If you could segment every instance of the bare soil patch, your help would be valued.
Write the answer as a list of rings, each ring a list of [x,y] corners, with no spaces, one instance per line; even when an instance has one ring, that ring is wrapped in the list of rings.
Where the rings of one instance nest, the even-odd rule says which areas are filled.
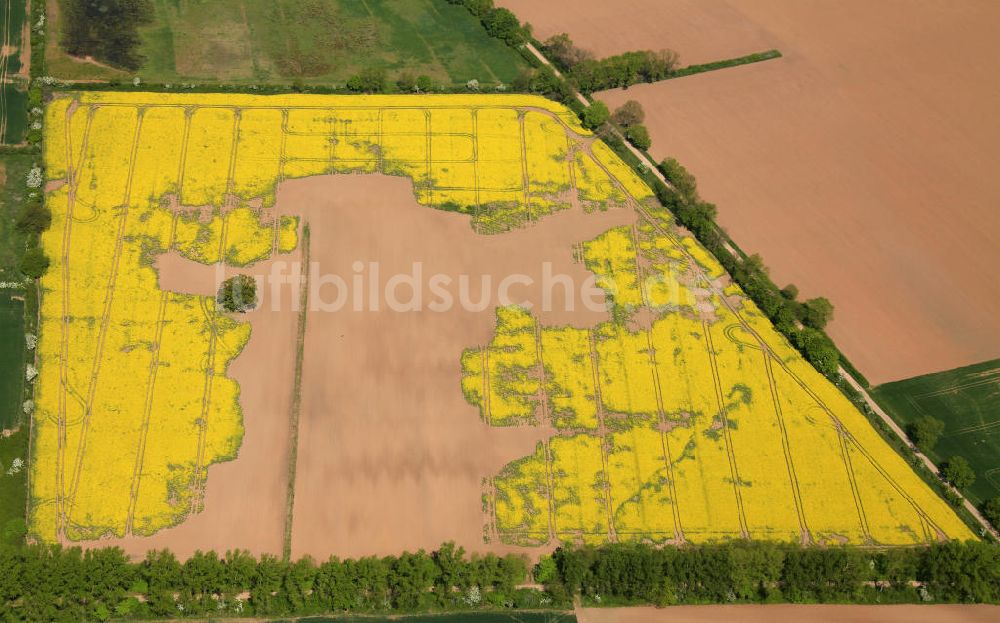
[[[339,311],[312,310],[307,312],[292,555],[316,558],[381,555],[433,548],[451,539],[471,551],[507,552],[516,548],[483,542],[482,482],[512,460],[530,454],[537,442],[555,432],[548,427],[498,428],[487,426],[461,393],[460,355],[464,348],[486,343],[494,330],[496,300],[480,311],[467,311],[458,306],[448,311],[395,312],[383,306],[379,311],[354,311],[351,304]],[[577,285],[592,275],[573,259],[573,244],[635,219],[635,211],[623,209],[588,215],[576,209],[555,215],[525,229],[497,236],[476,235],[467,216],[435,210],[416,204],[411,179],[376,175],[310,177],[280,184],[274,212],[300,216],[311,228],[311,284],[321,275],[339,274],[350,284],[356,263],[378,262],[382,286],[395,274],[410,274],[418,261],[425,280],[435,273],[471,277],[470,300],[480,301],[480,277],[491,274],[495,283],[514,272],[532,277],[535,287],[514,286],[511,298],[533,302],[543,323],[588,326],[607,319],[607,313],[586,311],[577,299],[574,312],[541,312],[543,263],[550,262],[552,273],[569,275]],[[150,549],[167,547],[183,559],[197,550],[246,549],[254,553],[281,554],[288,478],[289,435],[298,313],[291,299],[298,286],[287,284],[274,290],[268,285],[259,289],[260,306],[244,316],[253,324],[250,342],[229,368],[240,387],[246,435],[236,461],[210,466],[204,511],[149,538],[103,539],[82,546],[120,546],[137,558]],[[295,274],[298,251],[242,269],[198,265],[172,252],[156,258],[161,288],[213,296],[221,280],[238,273],[265,277],[280,263],[286,274]],[[554,308],[564,309],[564,290],[554,288]],[[332,304],[335,291],[324,285],[317,296]],[[410,298],[405,285],[397,290],[401,301]]]
[[[729,2],[722,0],[632,0],[625,5],[601,0],[545,0],[498,0],[496,4],[510,9],[522,20],[532,24],[536,38],[543,41],[554,34],[567,32],[578,46],[589,50],[601,57],[638,49],[673,49],[679,53],[683,64],[694,64],[740,56],[774,47],[770,34],[743,16],[742,7],[747,3]]]
[[[455,308],[445,312],[309,312],[307,324],[292,557],[310,554],[315,557],[381,555],[420,548],[431,549],[449,539],[471,551],[506,551],[513,548],[483,543],[482,479],[498,472],[508,462],[528,454],[553,430],[542,427],[501,429],[488,426],[464,399],[459,386],[461,350],[488,341],[495,327],[493,305],[479,312]],[[493,275],[495,281],[515,272],[541,281],[543,262],[552,262],[554,273],[566,273],[580,284],[589,274],[582,264],[572,263],[572,244],[634,219],[631,209],[588,215],[576,210],[552,216],[529,228],[498,236],[475,235],[467,217],[417,206],[409,179],[374,176],[346,176],[285,182],[278,195],[278,206],[306,206],[312,233],[311,254],[322,270],[351,275],[353,262],[378,261],[383,281],[393,274],[412,272],[412,262],[421,262],[424,274],[470,275],[477,284],[481,275]],[[539,313],[545,323],[591,323],[606,319],[608,314],[578,310],[572,313]],[[540,304],[541,289],[518,287],[513,295]],[[553,298],[561,310],[561,290]]]
[[[1000,18],[1000,4],[980,0],[948,5],[932,1],[845,2],[833,0],[799,3],[764,0],[740,5],[748,20],[771,34],[784,59],[601,94],[610,107],[635,98],[644,104],[655,157],[674,156],[697,176],[702,196],[719,205],[719,220],[747,252],[761,252],[777,283],[795,282],[804,296],[827,295],[837,308],[829,330],[844,351],[874,384],[996,358],[1000,352],[998,280],[994,268],[1000,261],[1000,179],[993,173],[1000,156],[1000,84],[993,78],[1000,70],[1000,50],[992,27]]]
[[[996,620],[1000,613],[1000,607],[983,605],[787,605],[694,606],[681,606],[665,608],[579,608],[576,612],[579,623],[694,623],[728,621],[746,623],[771,623],[775,621],[809,621],[815,623],[984,623]]]

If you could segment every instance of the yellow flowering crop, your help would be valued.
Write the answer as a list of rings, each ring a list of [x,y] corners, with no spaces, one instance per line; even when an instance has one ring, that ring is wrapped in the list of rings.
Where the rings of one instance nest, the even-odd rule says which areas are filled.
[[[905,544],[974,537],[970,531],[869,425],[867,421],[839,391],[811,367],[736,285],[724,285],[722,266],[693,238],[678,231],[669,216],[656,211],[649,219],[641,212],[635,227],[617,227],[583,244],[583,260],[609,295],[610,319],[590,329],[541,327],[543,367],[552,423],[562,434],[549,440],[547,449],[517,462],[518,474],[536,474],[538,495],[552,501],[552,522],[547,539],[591,542],[637,540],[702,542],[741,538],[814,543]],[[581,199],[625,191],[637,206],[649,195],[638,179],[629,179],[612,157],[595,148],[598,160],[576,153],[577,184],[601,163],[616,176],[613,185],[588,183]],[[522,543],[519,531],[505,532],[504,525],[526,525],[510,489],[524,486],[508,473],[494,482],[497,496],[503,492],[505,521],[495,524],[502,542]],[[597,386],[592,385],[593,364],[597,367]],[[538,499],[525,508],[538,509]]]
[[[31,480],[30,532],[42,541],[152,534],[201,510],[208,465],[236,457],[243,435],[238,386],[225,370],[251,337],[249,325],[219,311],[212,298],[160,290],[152,262],[170,249],[195,262],[247,265],[296,249],[300,219],[273,213],[276,188],[283,180],[317,174],[376,172],[410,177],[417,202],[467,214],[476,232],[501,233],[575,205],[587,210],[640,207],[634,226],[618,227],[582,244],[584,261],[613,299],[608,320],[593,327],[549,327],[520,307],[498,308],[496,334],[489,343],[461,353],[461,391],[492,425],[552,424],[562,432],[486,481],[490,528],[503,542],[534,546],[558,539],[592,542],[611,540],[700,541],[737,538],[893,544],[974,537],[954,513],[875,432],[861,413],[797,353],[735,285],[723,288],[723,268],[695,239],[681,233],[641,180],[561,106],[534,96],[274,96],[89,92],[59,94],[47,107],[45,153],[53,224],[40,241],[53,264],[43,279]]]

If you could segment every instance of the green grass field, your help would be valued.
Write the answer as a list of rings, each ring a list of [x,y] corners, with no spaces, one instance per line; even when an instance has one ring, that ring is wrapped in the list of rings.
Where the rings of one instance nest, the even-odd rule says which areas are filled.
[[[874,397],[890,414],[904,428],[917,418],[927,414],[946,422],[944,434],[929,457],[938,464],[953,455],[965,456],[977,472],[977,481],[968,492],[974,504],[1000,495],[1000,359],[957,369],[881,385],[873,391]]]
[[[8,474],[15,459],[27,460],[28,427],[24,425],[26,418],[21,418],[25,367],[24,289],[8,287],[10,283],[24,280],[17,268],[25,247],[25,238],[14,226],[26,189],[25,178],[34,161],[35,156],[18,154],[0,154],[0,281],[4,287],[0,288],[0,361],[0,430],[13,428],[20,424],[20,430],[11,437],[0,437],[0,544],[17,543],[23,536],[27,470]]]
[[[138,73],[144,81],[170,83],[218,81],[230,83],[303,83],[342,85],[351,76],[368,67],[384,68],[391,81],[404,72],[429,75],[439,84],[453,86],[475,79],[484,84],[511,81],[526,64],[516,52],[486,34],[479,22],[462,7],[437,0],[161,0],[154,0],[156,12],[154,22],[140,28],[144,64]],[[58,77],[106,79],[117,76],[107,69],[50,53],[49,73]]]
[[[28,436],[27,427],[23,427],[10,438],[0,438],[0,545],[16,545],[22,541],[25,531],[25,511],[27,470],[24,466],[19,470],[13,467],[16,459],[27,462]]]
[[[0,142],[7,144],[17,144],[23,141],[27,124],[26,95],[23,82],[16,77],[22,66],[20,54],[22,49],[22,38],[25,18],[26,4],[25,0],[1,0],[0,5],[0,27],[4,49],[10,52],[0,57]]]
[[[30,154],[0,154],[0,282],[22,281],[23,277],[18,270],[20,259],[24,251],[26,243],[25,235],[16,229],[15,224],[25,195],[28,191],[25,182],[27,174],[38,157]]]

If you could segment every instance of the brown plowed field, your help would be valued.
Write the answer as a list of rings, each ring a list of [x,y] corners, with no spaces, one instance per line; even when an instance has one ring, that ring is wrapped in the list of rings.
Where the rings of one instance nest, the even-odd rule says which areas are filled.
[[[599,95],[612,107],[630,98],[644,103],[655,157],[675,156],[697,176],[702,197],[719,205],[719,220],[747,252],[761,252],[777,283],[795,282],[805,296],[826,295],[837,307],[830,332],[845,352],[874,384],[959,366],[1000,356],[1000,282],[995,271],[1000,259],[1000,180],[995,171],[1000,158],[1000,54],[995,25],[1000,22],[1000,3],[984,0],[949,3],[926,0],[872,2],[828,0],[801,2],[763,0],[739,5],[749,21],[772,37],[785,58]]]
[[[510,9],[522,20],[532,24],[536,38],[543,41],[552,35],[567,32],[577,45],[601,57],[638,49],[673,49],[680,53],[682,65],[695,64],[740,56],[775,47],[770,34],[743,16],[742,4],[713,0],[630,0],[624,3],[601,0],[497,0],[495,4]]]

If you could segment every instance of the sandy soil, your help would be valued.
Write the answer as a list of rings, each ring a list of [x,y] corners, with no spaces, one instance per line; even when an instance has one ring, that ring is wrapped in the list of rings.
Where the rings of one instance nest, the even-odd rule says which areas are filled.
[[[446,312],[309,312],[307,328],[292,556],[310,554],[315,557],[377,555],[434,547],[449,539],[472,551],[505,551],[501,546],[483,544],[482,479],[496,473],[505,463],[530,453],[538,441],[552,433],[544,428],[491,428],[481,421],[477,409],[466,403],[459,388],[461,350],[490,340],[494,326],[493,307],[478,313],[457,308]],[[480,275],[504,276],[518,272],[540,280],[543,261],[552,261],[556,273],[570,274],[578,283],[590,275],[581,264],[572,263],[572,244],[595,236],[614,225],[632,221],[634,213],[624,210],[589,216],[577,211],[552,216],[530,228],[492,238],[473,233],[465,216],[418,207],[408,179],[371,176],[299,179],[282,185],[277,205],[306,206],[312,233],[312,256],[323,271],[350,275],[353,262],[379,261],[383,283],[391,274],[411,272],[413,262],[422,262],[424,274],[471,275],[478,284]],[[595,323],[607,316],[578,310],[573,313],[543,314],[546,323]],[[540,288],[524,289],[526,299],[539,303]]]
[[[655,157],[675,156],[697,176],[702,196],[719,205],[719,220],[747,252],[761,252],[777,283],[796,282],[804,296],[827,295],[837,308],[830,332],[845,352],[874,384],[995,358],[1000,354],[1000,297],[995,267],[1000,259],[1000,183],[994,169],[1000,158],[1000,81],[1000,51],[993,28],[1000,18],[1000,3],[976,0],[955,4],[931,0],[870,2],[761,0],[740,5],[748,20],[771,35],[786,58],[599,95],[611,106],[636,98],[645,105]]]
[[[679,53],[682,65],[694,64],[740,56],[774,47],[774,42],[768,33],[744,17],[741,10],[743,4],[718,0],[630,0],[624,10],[622,4],[603,0],[497,0],[496,4],[510,9],[522,20],[532,24],[536,38],[542,41],[555,34],[567,32],[578,46],[589,50],[601,57],[638,49],[673,49]]]
[[[433,548],[450,539],[472,551],[507,552],[514,548],[483,544],[482,479],[495,474],[507,462],[531,453],[535,443],[554,432],[544,427],[499,429],[486,426],[461,394],[459,357],[464,348],[486,343],[493,334],[495,302],[483,311],[393,312],[384,303],[380,312],[312,309],[307,316],[292,555],[313,557],[379,555]],[[552,273],[569,275],[579,284],[592,275],[572,259],[572,245],[636,218],[630,209],[586,216],[579,210],[558,214],[526,229],[494,237],[475,235],[466,216],[417,205],[409,178],[363,175],[315,177],[282,183],[277,194],[276,212],[302,216],[311,228],[312,287],[319,283],[318,275],[341,274],[350,282],[354,261],[378,262],[382,285],[395,273],[412,274],[413,262],[421,262],[425,282],[432,274],[469,275],[474,285],[486,274],[498,279],[517,272],[534,278],[536,287],[513,287],[511,297],[540,305],[543,262],[552,262]],[[298,314],[291,294],[299,288],[286,283],[277,289],[262,287],[260,307],[244,316],[253,323],[250,342],[229,368],[240,385],[246,435],[236,461],[210,466],[204,511],[177,526],[147,538],[108,539],[74,545],[119,546],[139,558],[149,549],[168,548],[183,559],[197,550],[247,549],[252,552],[281,554],[288,478],[289,430]],[[195,264],[173,252],[157,257],[161,288],[213,296],[221,279],[237,273],[267,276],[277,262],[298,262],[300,251],[244,269],[225,269],[220,277],[215,267]],[[607,313],[586,311],[577,295],[573,312],[542,313],[545,323],[588,326],[607,319]],[[566,307],[562,288],[554,289],[554,308]],[[318,290],[323,301],[333,302],[335,292],[325,285]],[[401,301],[410,298],[405,285],[397,290]],[[469,298],[479,301],[480,287],[473,286]]]
[[[581,608],[576,611],[578,622],[583,623],[697,623],[724,621],[747,623],[771,623],[807,621],[814,623],[985,623],[995,621],[1000,617],[1000,607],[979,605],[917,605],[868,606],[846,605],[742,605],[738,606],[682,606],[659,609],[653,608]]]

